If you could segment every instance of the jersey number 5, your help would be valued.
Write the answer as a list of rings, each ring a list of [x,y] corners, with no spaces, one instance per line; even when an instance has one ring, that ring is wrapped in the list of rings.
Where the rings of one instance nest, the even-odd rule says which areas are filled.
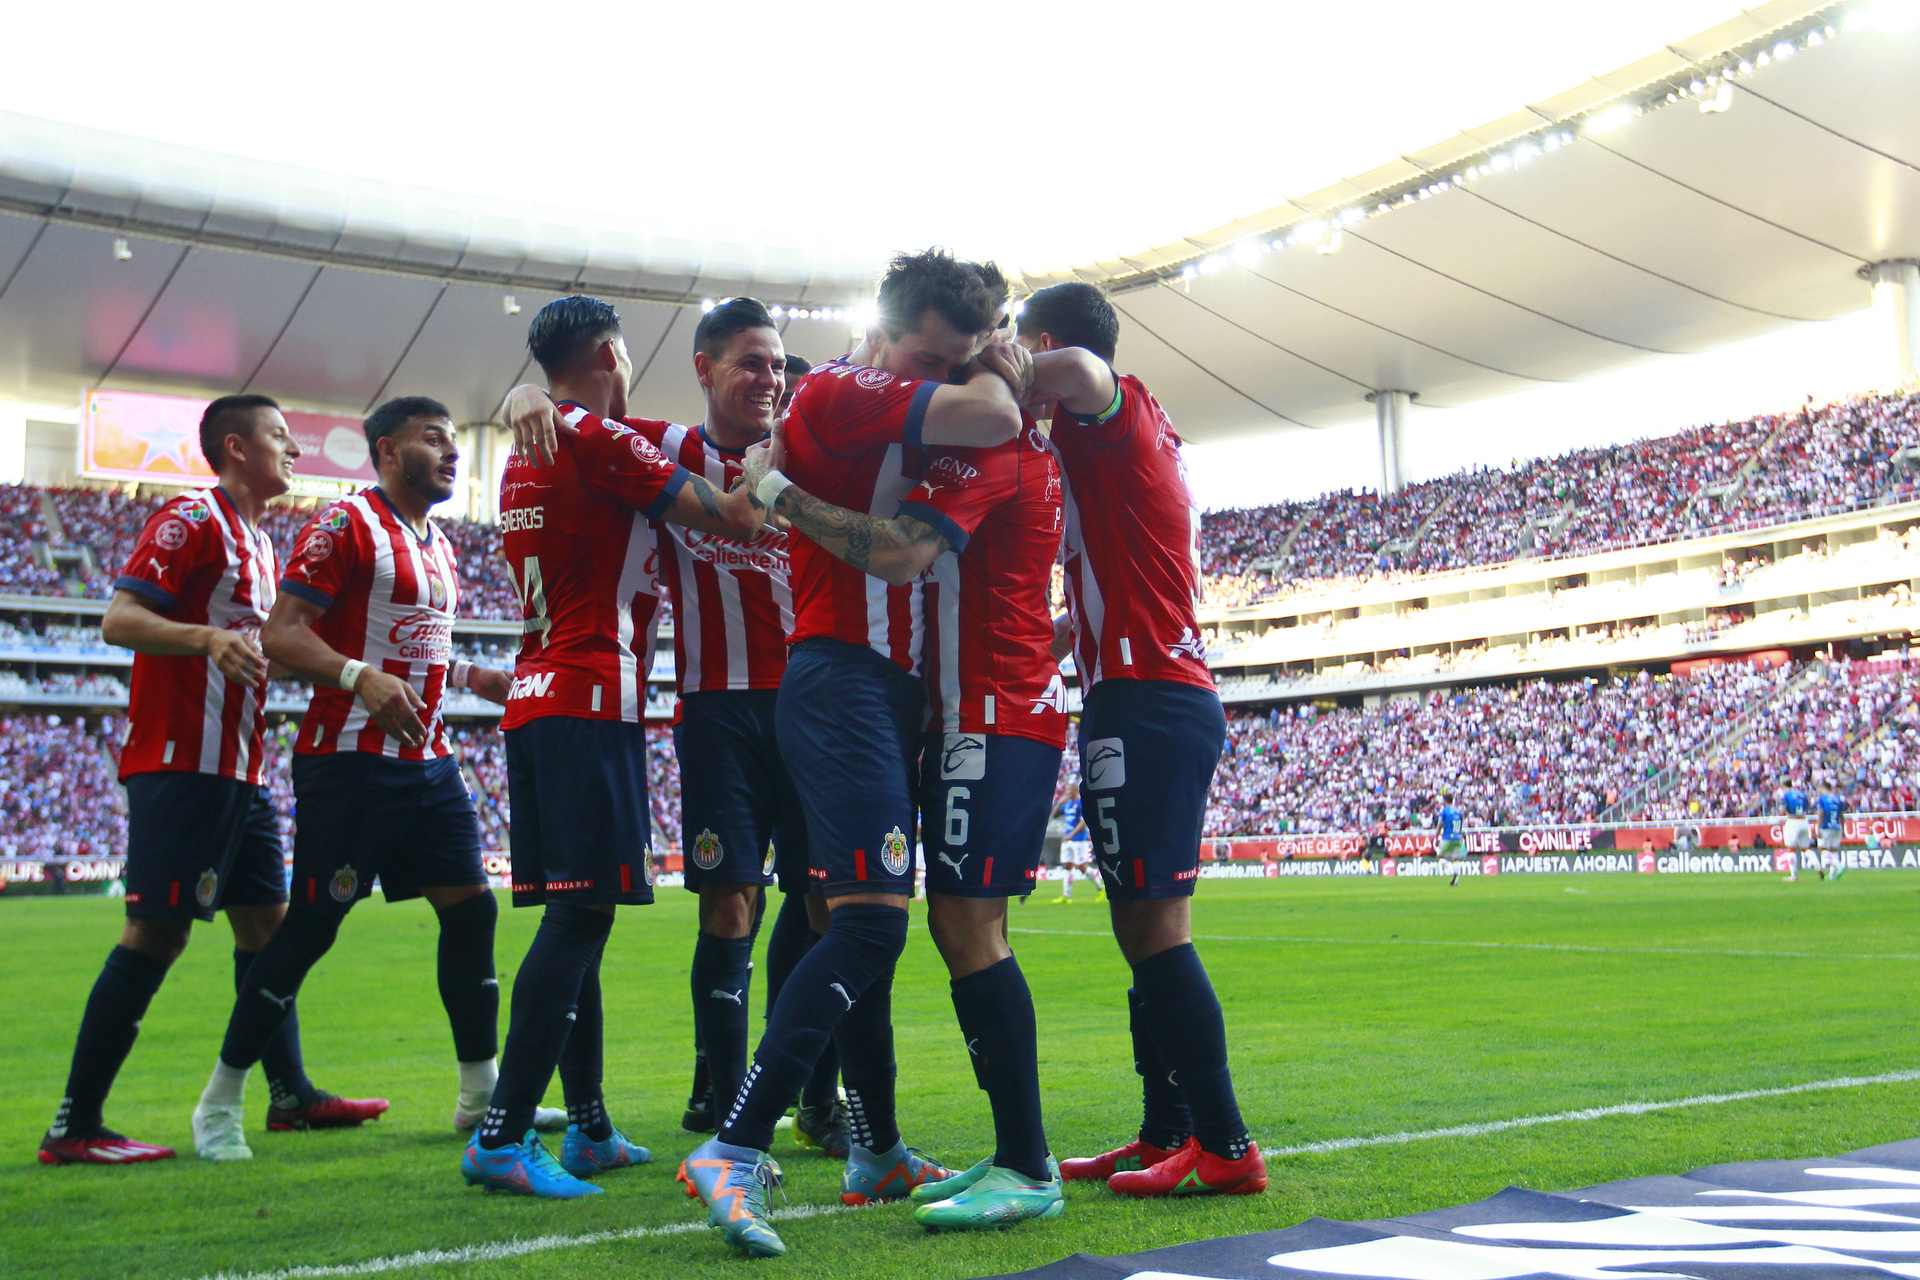
[[[523,611],[523,634],[538,634],[540,638],[536,643],[543,644],[552,625],[548,610],[540,564],[537,556],[525,557],[519,576],[514,574],[512,564],[508,563],[508,573]]]

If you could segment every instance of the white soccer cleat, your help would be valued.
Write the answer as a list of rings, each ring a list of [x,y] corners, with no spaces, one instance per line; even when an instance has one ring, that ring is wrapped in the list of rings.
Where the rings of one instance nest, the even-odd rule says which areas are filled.
[[[209,1106],[203,1103],[192,1114],[192,1129],[196,1153],[201,1157],[213,1161],[228,1162],[252,1159],[252,1153],[243,1135],[243,1109],[239,1106]]]
[[[470,1133],[484,1118],[491,1103],[491,1090],[483,1094],[470,1094],[463,1091],[458,1097],[453,1117],[453,1126],[457,1132]],[[564,1133],[570,1125],[565,1109],[541,1106],[536,1108],[533,1128],[542,1133]]]

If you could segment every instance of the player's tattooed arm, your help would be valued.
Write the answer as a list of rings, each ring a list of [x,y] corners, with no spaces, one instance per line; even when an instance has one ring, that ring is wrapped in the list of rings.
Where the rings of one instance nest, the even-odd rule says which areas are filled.
[[[788,520],[793,528],[848,565],[897,586],[912,581],[951,546],[944,536],[930,525],[909,516],[882,519],[827,503],[791,485],[777,498],[774,509]]]
[[[751,489],[737,484],[725,492],[718,491],[702,477],[691,473],[663,517],[669,522],[739,541],[749,541],[759,533],[765,521],[766,510],[755,498]]]

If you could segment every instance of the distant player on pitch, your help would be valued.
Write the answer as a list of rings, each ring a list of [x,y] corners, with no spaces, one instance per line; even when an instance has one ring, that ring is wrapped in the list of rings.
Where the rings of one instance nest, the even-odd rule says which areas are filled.
[[[106,642],[134,649],[128,732],[119,763],[129,802],[124,930],[89,994],[60,1110],[38,1149],[41,1163],[134,1163],[172,1157],[173,1149],[131,1140],[103,1126],[102,1108],[116,1075],[131,1051],[150,1001],[188,943],[192,923],[224,910],[233,933],[236,986],[286,914],[286,876],[277,818],[263,777],[265,701],[269,664],[258,643],[279,578],[275,550],[259,524],[270,500],[287,492],[300,451],[276,402],[262,394],[216,398],[202,414],[198,443],[219,482],[172,498],[151,516],[119,578],[101,628]],[[290,1003],[262,1058],[272,1098],[267,1127],[278,1130],[358,1125],[388,1109],[385,1100],[346,1100],[316,1090],[303,1071],[297,1017]]]
[[[1818,842],[1821,853],[1822,876],[1830,880],[1837,880],[1844,874],[1845,860],[1841,850],[1844,831],[1844,817],[1847,806],[1842,796],[1830,788],[1818,796],[1816,803],[1818,818]]]
[[[1781,803],[1786,817],[1783,825],[1782,842],[1791,853],[1792,857],[1788,881],[1797,880],[1797,872],[1803,854],[1813,846],[1813,836],[1809,819],[1811,804],[1808,794],[1796,779],[1782,792]]]

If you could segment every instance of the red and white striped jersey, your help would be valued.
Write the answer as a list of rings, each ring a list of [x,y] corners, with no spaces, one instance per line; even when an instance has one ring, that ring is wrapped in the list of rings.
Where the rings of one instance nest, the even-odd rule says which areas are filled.
[[[663,550],[660,574],[674,604],[676,693],[778,688],[786,663],[787,636],[794,624],[786,533],[768,524],[748,544],[661,521],[654,533]],[[652,440],[667,458],[704,479],[717,492],[725,493],[741,475],[740,453],[724,449],[709,438],[703,428],[629,418],[628,424]]]
[[[522,604],[523,640],[501,727],[510,730],[547,716],[639,722],[645,713],[645,679],[651,664],[660,597],[658,546],[650,523],[671,505],[689,474],[657,451],[648,436],[669,424],[604,420],[575,404],[562,403],[562,414],[579,434],[563,437],[551,467],[516,454],[502,474],[501,518],[507,563]]]
[[[411,684],[426,706],[420,717],[428,733],[423,746],[406,746],[377,726],[356,694],[335,687],[317,686],[301,723],[295,750],[302,755],[357,751],[406,760],[431,759],[451,754],[441,708],[450,666],[452,625],[457,615],[456,555],[448,537],[429,521],[424,539],[402,518],[377,486],[331,503],[302,530],[279,588],[326,610],[313,625],[314,633],[346,658],[361,660]]]
[[[1083,691],[1110,677],[1167,680],[1214,688],[1197,623],[1200,515],[1180,454],[1181,441],[1166,413],[1135,376],[1119,376],[1121,407],[1103,422],[1056,410],[1050,435],[1066,480],[1066,591],[1076,627],[1075,658]]]
[[[892,518],[919,481],[922,421],[938,383],[903,379],[873,367],[853,365],[842,358],[815,367],[799,384],[784,421],[785,474],[805,491],[833,505],[882,518]],[[894,587],[840,561],[795,530],[789,536],[794,621],[791,642],[823,637],[871,647],[909,672],[918,672],[925,635],[921,582]]]
[[[257,639],[274,599],[278,569],[274,549],[266,534],[247,525],[227,495],[217,487],[183,494],[167,502],[149,518],[115,586],[148,599],[171,621],[237,631]],[[128,732],[120,763],[120,779],[145,772],[172,771],[207,773],[262,785],[262,752],[266,682],[252,688],[229,681],[207,656],[134,654]]]
[[[1049,602],[1051,571],[1062,541],[1062,488],[1057,461],[1031,419],[1016,439],[991,448],[934,450],[922,481],[899,510],[940,530],[957,552],[944,552],[927,572],[924,588],[927,638],[924,664],[932,732],[1011,734],[1064,747],[1067,725],[1065,685],[1051,650],[1053,631]]]

